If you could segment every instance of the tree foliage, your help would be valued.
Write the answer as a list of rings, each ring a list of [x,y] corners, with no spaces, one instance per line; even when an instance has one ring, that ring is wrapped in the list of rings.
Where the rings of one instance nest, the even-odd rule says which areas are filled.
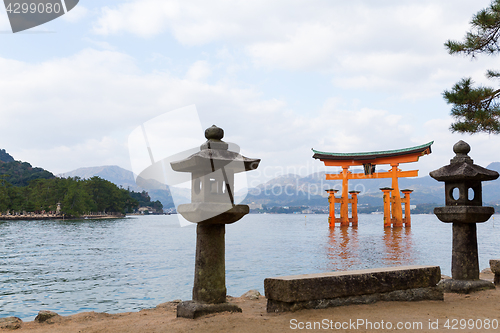
[[[55,178],[55,176],[50,172],[41,168],[36,167],[32,167],[30,163],[26,162],[14,161],[8,162],[0,162],[0,175],[4,176],[6,181],[16,186],[27,186],[30,181],[37,179],[46,179]]]
[[[443,96],[447,103],[452,104],[451,115],[457,121],[452,124],[450,129],[452,132],[467,133],[474,133],[483,132],[500,134],[500,105],[499,101],[500,93],[500,89],[496,89],[489,87],[473,87],[474,83],[471,78],[463,78],[450,89],[443,92]],[[500,50],[498,39],[500,36],[500,0],[493,0],[489,7],[481,10],[471,19],[471,30],[466,33],[465,38],[462,42],[449,40],[444,44],[450,54],[463,54],[474,58],[479,54],[496,55]],[[499,78],[500,72],[492,70],[488,70],[485,75],[490,79]]]
[[[92,212],[113,213],[118,212],[123,213],[132,212],[140,206],[151,206],[157,211],[162,211],[163,207],[160,201],[151,202],[147,192],[138,193],[120,188],[111,182],[96,176],[89,179],[82,179],[78,177],[71,178],[57,178],[50,172],[41,168],[33,167],[27,162],[16,161],[5,149],[0,149],[0,212],[14,211],[19,212],[27,212],[56,211],[59,202],[63,214],[70,216],[78,216]]]
[[[148,206],[152,208],[153,210],[158,211],[162,211],[163,207],[163,204],[158,200],[152,202],[148,192],[144,191],[140,192],[130,192],[131,197],[139,202],[139,206],[143,207]]]
[[[56,211],[58,202],[61,207],[61,212],[69,216],[78,216],[94,212],[112,213],[117,212],[123,213],[132,212],[142,204],[152,206],[161,211],[163,207],[160,202],[151,202],[147,192],[139,193],[120,188],[114,184],[97,176],[89,179],[82,179],[78,177],[71,178],[60,178],[36,179],[30,182],[28,186],[14,186],[6,180],[7,176],[0,176],[0,212],[8,211],[27,212]],[[138,196],[143,196],[142,202],[134,198]]]
[[[14,161],[14,159],[11,155],[7,153],[5,149],[0,149],[0,161],[5,162],[10,162]]]

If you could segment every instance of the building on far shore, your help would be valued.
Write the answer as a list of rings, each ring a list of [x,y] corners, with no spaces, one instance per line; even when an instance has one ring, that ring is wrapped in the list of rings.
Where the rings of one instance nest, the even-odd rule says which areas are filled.
[[[263,208],[262,204],[257,204],[254,202],[253,202],[249,204],[248,203],[249,209],[253,210],[254,209],[263,209]]]

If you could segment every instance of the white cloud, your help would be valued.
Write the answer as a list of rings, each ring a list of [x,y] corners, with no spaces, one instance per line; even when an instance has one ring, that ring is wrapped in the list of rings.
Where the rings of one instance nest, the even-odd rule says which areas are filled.
[[[251,157],[264,158],[263,165],[296,165],[310,160],[310,148],[338,151],[355,151],[361,146],[369,150],[379,150],[399,147],[398,141],[405,145],[412,138],[413,128],[405,124],[401,116],[382,110],[364,108],[344,109],[334,100],[328,100],[323,108],[310,117],[301,116],[280,99],[264,99],[254,89],[239,89],[224,83],[209,84],[201,81],[209,72],[206,62],[195,62],[182,79],[163,73],[146,73],[138,69],[132,57],[116,52],[87,49],[71,57],[57,59],[34,65],[0,58],[0,98],[3,102],[0,136],[4,148],[18,158],[24,159],[58,173],[65,172],[83,165],[104,164],[128,165],[128,155],[124,147],[129,131],[150,118],[182,106],[196,104],[203,126],[215,124],[225,129],[227,141],[239,144]],[[395,132],[392,136],[387,135],[388,126]],[[205,139],[200,133],[200,143]]]
[[[120,5],[115,9],[107,7],[102,7],[102,15],[97,21],[94,27],[94,32],[104,35],[114,34],[119,32],[124,31],[146,37],[158,34],[168,25],[168,20],[173,18],[179,13],[179,8],[175,1],[146,0],[146,1],[129,2]]]
[[[29,162],[34,166],[41,166],[56,174],[67,172],[82,167],[90,167],[106,165],[115,165],[119,164],[123,167],[132,170],[123,156],[127,156],[128,152],[126,143],[115,138],[107,136],[104,136],[98,139],[82,139],[82,141],[76,144],[71,144],[67,145],[63,143],[42,149],[29,146],[25,146],[17,149],[14,153],[7,151],[13,155],[15,159]],[[68,158],[72,161],[61,162]]]
[[[427,121],[414,137],[415,144],[433,141],[432,152],[429,156],[423,157],[416,166],[421,170],[420,176],[425,176],[431,171],[439,168],[450,163],[450,159],[454,157],[453,145],[461,140],[465,141],[472,147],[469,156],[473,159],[475,164],[485,167],[492,162],[500,161],[500,155],[496,152],[500,151],[500,139],[497,135],[479,134],[472,135],[452,133],[449,130],[452,120],[451,118],[441,119],[438,118]]]
[[[115,164],[128,166],[128,153],[124,150],[120,141],[126,142],[127,133],[143,122],[165,112],[190,104],[198,105],[201,117],[207,127],[214,123],[226,128],[235,127],[234,133],[244,137],[250,128],[243,124],[247,131],[238,132],[238,126],[233,126],[235,112],[243,115],[243,119],[253,119],[244,116],[247,110],[252,114],[253,110],[272,109],[275,102],[260,101],[257,93],[251,89],[240,89],[224,84],[209,84],[201,82],[210,72],[206,63],[196,61],[182,78],[174,77],[166,73],[157,72],[145,73],[138,69],[133,58],[118,52],[87,49],[72,56],[34,64],[0,58],[0,98],[3,104],[1,113],[0,136],[2,147],[19,159],[24,158],[36,165],[40,165],[58,173],[67,171],[99,160],[115,160]],[[102,159],[101,151],[107,151],[108,156]],[[204,140],[201,132],[200,143]]]
[[[0,32],[10,32],[12,31],[8,17],[6,11],[5,13],[5,8],[6,7],[2,8],[4,6],[0,6]]]
[[[396,94],[405,98],[414,99],[439,94],[448,83],[443,84],[443,74],[460,71],[460,75],[480,68],[484,70],[493,61],[485,60],[474,63],[462,58],[462,66],[445,52],[443,44],[447,39],[461,39],[469,27],[469,20],[473,13],[489,4],[487,0],[472,3],[464,1],[443,1],[438,3],[429,0],[416,2],[386,1],[382,3],[364,0],[343,3],[319,0],[306,2],[296,1],[275,1],[271,3],[260,0],[250,2],[217,0],[213,1],[141,0],[104,8],[94,27],[95,32],[104,35],[111,35],[124,32],[149,37],[168,32],[173,35],[180,44],[201,46],[213,43],[224,43],[224,54],[228,54],[227,48],[243,50],[255,66],[269,70],[302,71],[315,71],[332,75],[332,82],[338,87],[353,89],[394,89]],[[233,72],[242,68],[234,65],[226,71]],[[456,77],[448,82],[456,82]],[[441,75],[435,75],[439,69]]]
[[[258,65],[291,69],[306,69],[310,68],[315,69],[323,67],[325,63],[332,61],[335,49],[335,41],[339,37],[331,27],[315,23],[308,23],[300,27],[291,35],[286,35],[285,40],[279,42],[271,41],[259,42],[250,44],[247,48],[248,52]]]
[[[76,23],[87,17],[89,10],[80,3],[75,7],[64,15],[61,17],[65,20],[72,23]]]
[[[210,76],[211,72],[211,70],[209,64],[205,61],[196,61],[189,69],[186,74],[186,79],[189,80],[196,81],[200,81],[205,79]]]

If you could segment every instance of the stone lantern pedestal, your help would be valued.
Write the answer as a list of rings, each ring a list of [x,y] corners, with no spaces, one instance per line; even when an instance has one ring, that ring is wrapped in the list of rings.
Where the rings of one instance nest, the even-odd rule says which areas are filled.
[[[176,210],[187,220],[197,224],[197,235],[193,300],[180,303],[177,308],[177,317],[183,317],[193,319],[205,314],[228,311],[233,312],[242,312],[238,306],[226,302],[225,267],[225,225],[236,222],[249,212],[249,207],[245,205],[237,205],[234,201],[234,174],[257,169],[260,159],[250,159],[228,149],[228,144],[221,140],[224,134],[223,130],[214,125],[205,131],[205,135],[208,140],[200,147],[200,151],[181,161],[171,162],[172,169],[181,172],[190,172],[192,176],[192,203],[179,205]]]
[[[480,290],[495,288],[493,283],[479,279],[479,269],[476,224],[486,222],[494,212],[494,207],[482,207],[482,193],[481,182],[496,179],[500,175],[495,171],[486,169],[474,164],[472,159],[467,155],[471,148],[465,141],[460,141],[452,147],[457,156],[450,160],[450,164],[434,171],[430,172],[430,176],[439,181],[445,181],[445,207],[436,207],[434,212],[440,221],[453,224],[452,267],[452,279],[441,281],[438,285],[443,291],[448,292],[468,293]]]

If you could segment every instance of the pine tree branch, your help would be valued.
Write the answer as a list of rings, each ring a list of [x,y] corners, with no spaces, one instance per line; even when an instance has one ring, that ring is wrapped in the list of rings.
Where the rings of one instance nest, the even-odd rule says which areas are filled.
[[[494,0],[489,8],[481,10],[471,19],[472,30],[466,33],[464,42],[448,40],[445,44],[449,54],[464,53],[474,58],[476,54],[483,53],[495,54],[500,51],[500,47],[497,42],[500,37],[500,0]]]
[[[498,89],[492,93],[488,99],[488,102],[485,108],[485,109],[489,109],[492,101],[498,97],[500,93],[500,89]]]

